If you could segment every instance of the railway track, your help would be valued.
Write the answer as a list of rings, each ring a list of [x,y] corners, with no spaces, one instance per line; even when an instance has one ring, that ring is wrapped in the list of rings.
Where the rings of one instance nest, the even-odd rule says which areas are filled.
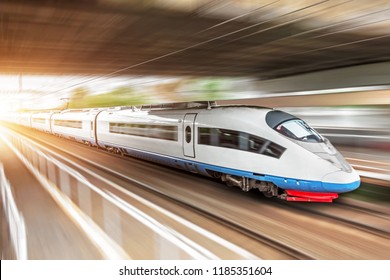
[[[331,219],[343,223],[349,227],[353,227],[360,230],[368,232],[372,234],[386,238],[390,237],[390,218],[389,214],[369,210],[369,209],[338,202],[336,200],[330,209],[328,206],[319,205],[289,204],[281,202],[284,206],[303,211],[306,213],[312,213],[320,217],[330,218]]]
[[[85,158],[69,152],[65,149],[60,148],[47,141],[35,138],[35,141],[45,146],[50,146],[50,149],[67,155],[68,165],[78,161],[95,169],[104,174],[107,178],[111,178],[115,181],[127,182],[143,191],[147,191],[151,195],[160,197],[174,205],[178,209],[185,209],[193,213],[196,213],[204,218],[236,232],[252,240],[266,245],[273,249],[285,254],[285,258],[304,259],[313,259],[317,258],[315,254],[311,254],[309,250],[303,249],[300,247],[288,245],[269,234],[262,233],[256,230],[252,230],[238,223],[206,210],[193,204],[182,200],[171,193],[166,192],[155,186],[140,181],[118,172],[100,164],[97,164]],[[337,204],[331,209],[336,209],[335,212],[324,211],[317,207],[313,209],[304,204],[289,204],[279,201],[272,201],[272,203],[283,204],[283,207],[293,208],[298,211],[303,211],[305,215],[309,212],[315,215],[330,219],[349,227],[352,226],[357,229],[383,237],[388,237],[388,232],[386,228],[379,228],[373,223],[366,223],[368,217],[375,215],[375,219],[379,220],[384,219],[388,222],[388,217],[382,217],[377,213],[369,212],[342,204]],[[352,218],[358,214],[361,216],[364,212],[364,219],[358,220]],[[341,218],[339,213],[337,214],[338,211],[342,213],[350,213]],[[120,156],[112,155],[119,158]],[[18,131],[25,135],[22,131]],[[352,217],[350,219],[345,217]],[[31,135],[26,136],[31,137]]]
[[[116,182],[119,179],[127,183],[130,183],[132,187],[136,187],[148,192],[149,194],[162,198],[170,203],[175,205],[176,211],[180,213],[184,210],[188,210],[193,213],[196,213],[206,219],[223,226],[226,230],[233,231],[250,239],[256,242],[259,242],[279,252],[279,255],[285,256],[281,259],[314,259],[311,255],[301,251],[297,248],[287,245],[275,239],[271,236],[252,231],[240,225],[225,219],[223,219],[196,206],[180,200],[164,192],[153,186],[149,185],[117,172],[111,169],[93,162],[82,157],[70,153],[66,150],[35,137],[33,141],[45,147],[49,146],[51,149],[44,149],[53,156],[61,161],[65,161],[67,165],[70,165],[86,178],[92,179],[91,176],[96,179],[97,175],[92,173],[86,175],[85,171],[74,164],[75,160],[84,164],[82,166],[88,166],[100,171],[104,174],[106,178],[115,178]],[[58,152],[67,155],[67,159],[58,156]],[[18,130],[18,133],[30,138],[32,137]],[[112,155],[116,157],[121,157],[117,155]],[[91,168],[86,169],[91,170]]]

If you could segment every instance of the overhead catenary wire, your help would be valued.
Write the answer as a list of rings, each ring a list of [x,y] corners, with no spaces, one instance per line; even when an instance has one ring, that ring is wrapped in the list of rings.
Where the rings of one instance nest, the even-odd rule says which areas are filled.
[[[104,75],[93,77],[88,79],[52,92],[52,93],[56,93],[79,86],[85,84],[98,80],[107,79],[117,74],[130,69],[149,63],[171,56],[184,52],[190,49],[198,47],[206,44],[249,29],[264,24],[264,23],[284,17],[287,14],[284,14],[267,20],[258,22],[242,28],[198,43],[193,44],[187,47],[176,50],[144,61],[121,68],[111,72]],[[280,1],[279,0],[267,4],[255,9],[254,10],[243,15],[237,16],[234,18],[240,18],[268,7]],[[287,13],[290,15],[294,13],[299,12],[305,9],[328,2],[330,0],[323,0],[310,5],[304,8],[300,8]],[[197,33],[199,34],[208,30],[219,27],[232,21],[234,19],[224,20],[223,22],[207,28]]]
[[[45,96],[60,92],[95,81],[108,79],[124,71],[149,63],[171,56],[184,52],[190,49],[198,47],[214,41],[258,26],[268,22],[280,20],[282,18],[302,11],[329,2],[328,0],[327,0],[314,3],[305,7],[302,7],[281,15],[259,22],[250,25],[228,33],[185,47],[141,62],[124,67],[103,75],[91,77],[84,80],[62,88],[47,94]],[[298,19],[291,20],[269,27],[257,31],[223,43],[221,44],[226,44],[261,33],[262,32],[276,28],[308,17],[321,12],[325,9],[333,8],[340,5],[351,2],[349,0],[323,9],[315,11]],[[281,1],[274,1],[245,13],[221,22],[210,27],[208,27],[194,34],[200,34],[219,27],[236,20],[247,17],[261,10],[271,6]],[[338,24],[333,24],[316,28],[295,34],[279,39],[280,40],[305,34],[326,28],[338,25],[342,23],[336,23]],[[153,81],[148,81],[129,85],[129,86],[145,84],[155,82]],[[327,48],[342,46],[350,43],[340,44],[329,47]],[[161,80],[170,79],[172,77],[155,80],[156,82]],[[314,51],[322,50],[323,48],[315,50],[308,50],[309,52]],[[381,37],[377,37],[375,38],[371,38],[370,40],[376,39]],[[363,17],[361,15],[355,18]],[[372,13],[372,14],[377,13],[377,11]],[[349,19],[345,21],[352,20]]]

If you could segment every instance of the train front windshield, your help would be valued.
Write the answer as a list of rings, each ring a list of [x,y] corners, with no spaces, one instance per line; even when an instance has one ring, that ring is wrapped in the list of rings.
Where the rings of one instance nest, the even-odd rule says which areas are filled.
[[[316,143],[320,143],[324,142],[323,138],[322,138],[318,132],[317,132],[301,119],[294,119],[283,122],[275,127],[275,130],[284,135],[290,138],[301,141],[306,142]]]

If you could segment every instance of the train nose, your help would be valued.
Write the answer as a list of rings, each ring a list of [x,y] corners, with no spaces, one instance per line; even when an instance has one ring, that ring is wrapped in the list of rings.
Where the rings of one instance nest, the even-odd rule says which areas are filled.
[[[338,171],[326,174],[322,179],[322,188],[328,192],[335,192],[340,193],[352,191],[356,189],[360,186],[360,178],[358,174],[357,174],[355,170],[353,170],[349,173],[344,171],[339,170],[341,171]]]

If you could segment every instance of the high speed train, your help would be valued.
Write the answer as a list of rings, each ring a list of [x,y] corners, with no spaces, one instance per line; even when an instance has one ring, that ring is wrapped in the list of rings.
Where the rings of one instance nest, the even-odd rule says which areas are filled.
[[[248,106],[218,106],[213,102],[192,102],[120,108],[76,110],[67,110],[56,112],[24,113],[13,119],[18,123],[65,138],[102,148],[114,153],[136,157],[161,164],[220,179],[228,185],[238,187],[245,191],[257,189],[267,197],[276,197],[290,201],[302,201],[329,202],[338,197],[338,193],[348,192],[357,189],[360,184],[359,176],[327,139],[321,136],[303,120],[285,112],[268,108]]]

